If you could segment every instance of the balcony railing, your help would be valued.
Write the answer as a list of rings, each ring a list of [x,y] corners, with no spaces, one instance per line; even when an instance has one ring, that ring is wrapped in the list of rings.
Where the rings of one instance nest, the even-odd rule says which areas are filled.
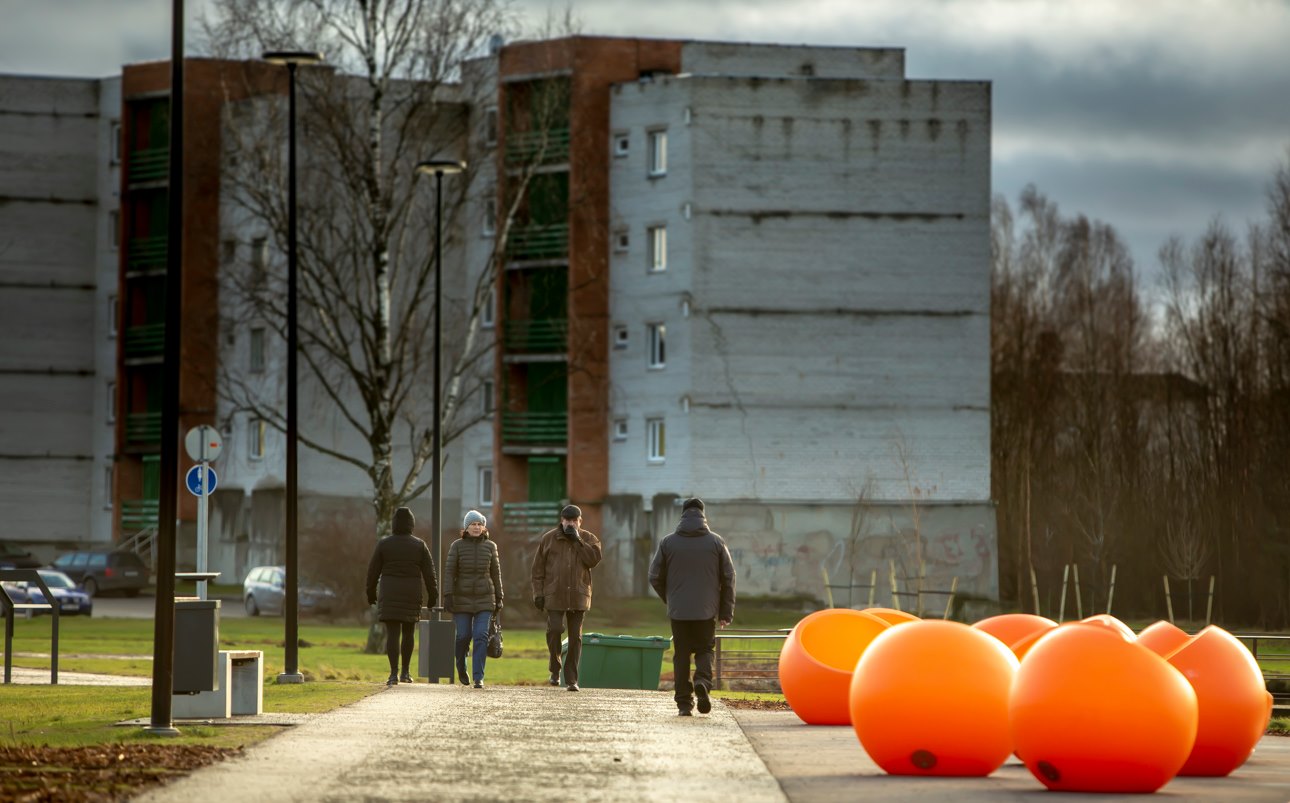
[[[160,441],[161,435],[161,412],[146,412],[144,413],[131,413],[127,415],[125,430],[126,440],[129,444],[148,443],[154,443]]]
[[[567,413],[562,412],[503,412],[502,435],[503,442],[528,444],[541,443],[547,444],[556,443],[564,444],[567,440]]]
[[[508,535],[520,533],[538,534],[557,526],[562,505],[557,501],[540,501],[536,502],[503,503],[503,523]]]
[[[169,164],[169,146],[160,146],[130,151],[128,158],[128,169],[127,173],[129,182],[134,183],[148,181],[164,180],[168,178]]]
[[[565,352],[567,346],[567,336],[568,322],[564,319],[537,319],[535,320],[508,320],[505,325],[505,346],[508,351],[539,353]]]
[[[524,132],[511,132],[506,135],[506,160],[508,165],[513,166],[528,164],[550,164],[567,162],[569,158],[570,138],[570,130],[566,127]]]
[[[135,499],[131,500],[120,500],[120,524],[122,530],[131,532],[157,526],[159,521],[159,499]]]
[[[126,358],[135,358],[160,355],[164,351],[165,329],[164,323],[151,323],[127,328],[125,334],[124,349]]]
[[[155,268],[165,268],[167,258],[167,237],[163,235],[156,236],[131,238],[128,242],[127,263],[129,270],[145,270]]]
[[[567,223],[561,224],[516,226],[511,231],[507,247],[507,256],[513,260],[559,259],[567,256],[569,247],[569,227]]]

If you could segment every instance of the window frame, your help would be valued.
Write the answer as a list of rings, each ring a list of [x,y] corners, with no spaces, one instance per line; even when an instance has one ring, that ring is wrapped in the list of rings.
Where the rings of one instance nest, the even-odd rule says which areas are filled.
[[[664,417],[646,418],[646,455],[647,463],[654,464],[663,464],[666,459],[666,426]]]
[[[611,151],[614,158],[622,158],[630,155],[630,132],[626,131],[616,131],[611,134]]]
[[[107,337],[112,340],[118,336],[119,328],[119,309],[118,296],[115,294],[110,294],[107,299],[108,307],[108,330]]]
[[[264,419],[256,417],[250,417],[248,428],[248,453],[249,459],[258,461],[265,457],[267,436],[267,423]]]
[[[666,367],[666,324],[661,322],[646,323],[647,329],[647,368],[651,370],[659,370]]]
[[[495,328],[496,318],[496,286],[489,288],[487,296],[481,308],[480,315],[480,327],[484,329],[491,329]]]
[[[478,466],[477,474],[478,496],[478,503],[479,507],[493,508],[494,504],[495,478],[492,464]]]
[[[248,372],[256,374],[264,373],[266,369],[266,327],[252,327],[249,332],[248,343]]]
[[[490,415],[495,411],[494,403],[495,385],[492,379],[485,379],[481,381],[480,391],[481,397],[481,407],[483,415]]]
[[[109,426],[116,422],[117,412],[117,404],[116,381],[114,379],[106,381],[106,395],[105,399],[106,407],[106,422]]]
[[[667,148],[668,144],[668,136],[666,127],[650,129],[647,133],[647,177],[654,178],[665,176],[668,170]]]
[[[656,224],[647,227],[647,273],[653,274],[662,273],[667,270],[667,224]]]
[[[626,441],[629,435],[629,424],[627,418],[618,418],[613,421],[612,439],[615,441]]]

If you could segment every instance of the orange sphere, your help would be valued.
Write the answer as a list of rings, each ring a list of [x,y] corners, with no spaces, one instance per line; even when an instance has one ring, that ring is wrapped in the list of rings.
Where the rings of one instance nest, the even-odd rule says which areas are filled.
[[[1187,759],[1197,732],[1197,696],[1182,674],[1149,650],[1127,640],[1109,628],[1074,623],[1054,629],[1032,646],[1017,672],[1010,699],[1011,725],[1017,751],[1033,775],[1049,789],[1063,791],[1144,793],[1155,791],[1174,777]]]
[[[1139,633],[1137,637],[1137,643],[1151,650],[1162,657],[1166,657],[1187,643],[1192,638],[1186,632],[1167,621],[1161,620],[1149,626]]]
[[[1104,626],[1117,632],[1127,641],[1134,641],[1136,638],[1134,631],[1124,623],[1116,618],[1108,614],[1097,614],[1080,620],[1080,623]]]
[[[1057,623],[1045,617],[1023,613],[996,615],[977,622],[971,626],[993,636],[1011,648],[1015,643],[1038,633],[1042,633],[1057,627]]]
[[[863,608],[862,612],[875,616],[883,620],[892,625],[921,621],[920,617],[910,613],[890,608],[873,607],[864,609]]]
[[[782,647],[778,667],[780,685],[787,701],[793,710],[807,725],[850,725],[848,697],[852,673],[862,653],[876,636],[887,629],[889,625],[879,618],[852,609],[826,609],[808,615],[795,626]]]
[[[1013,750],[1008,721],[1008,694],[1018,663],[1009,649],[992,636],[953,621],[927,620],[891,628],[874,640],[856,666],[850,689],[850,713],[857,738],[873,761],[891,775],[986,776],[999,767]]]
[[[1263,722],[1262,731],[1266,732],[1271,720],[1274,708],[1274,698],[1271,692],[1266,692],[1266,711]]]
[[[1226,776],[1247,760],[1266,729],[1264,722],[1267,712],[1267,693],[1262,673],[1250,652],[1239,640],[1218,626],[1208,626],[1167,658],[1168,662],[1182,673],[1195,690],[1198,702],[1198,730],[1192,752],[1178,774],[1190,776]]]

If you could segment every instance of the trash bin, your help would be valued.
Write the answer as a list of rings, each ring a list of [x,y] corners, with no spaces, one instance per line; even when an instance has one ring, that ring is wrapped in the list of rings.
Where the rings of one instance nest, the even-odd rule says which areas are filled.
[[[635,636],[588,633],[583,636],[582,650],[579,669],[579,685],[590,688],[611,688],[657,690],[659,686],[663,654],[670,645],[670,638],[658,636],[639,637]],[[567,659],[568,641],[562,642],[562,656]]]
[[[173,694],[192,694],[204,691],[214,691],[218,689],[217,676],[220,600],[202,600],[195,598],[175,598],[173,681]]]

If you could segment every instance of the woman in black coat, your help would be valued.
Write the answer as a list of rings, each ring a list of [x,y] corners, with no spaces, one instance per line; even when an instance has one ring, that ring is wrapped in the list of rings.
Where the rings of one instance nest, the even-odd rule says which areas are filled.
[[[387,635],[386,645],[390,671],[387,685],[413,682],[409,669],[414,643],[414,627],[420,616],[423,601],[422,585],[432,605],[438,598],[437,580],[433,559],[424,541],[412,534],[415,521],[411,510],[402,506],[393,513],[392,535],[382,538],[376,546],[368,567],[366,593],[369,605],[377,605],[377,618],[385,624]],[[402,674],[397,673],[397,661],[401,654]]]
[[[456,665],[460,682],[467,685],[465,657],[473,642],[472,674],[475,688],[482,688],[487,649],[489,623],[502,607],[503,593],[500,575],[500,564],[496,543],[488,538],[484,514],[472,509],[464,516],[462,536],[450,546],[445,565],[444,590],[444,608],[452,612],[456,631]]]

